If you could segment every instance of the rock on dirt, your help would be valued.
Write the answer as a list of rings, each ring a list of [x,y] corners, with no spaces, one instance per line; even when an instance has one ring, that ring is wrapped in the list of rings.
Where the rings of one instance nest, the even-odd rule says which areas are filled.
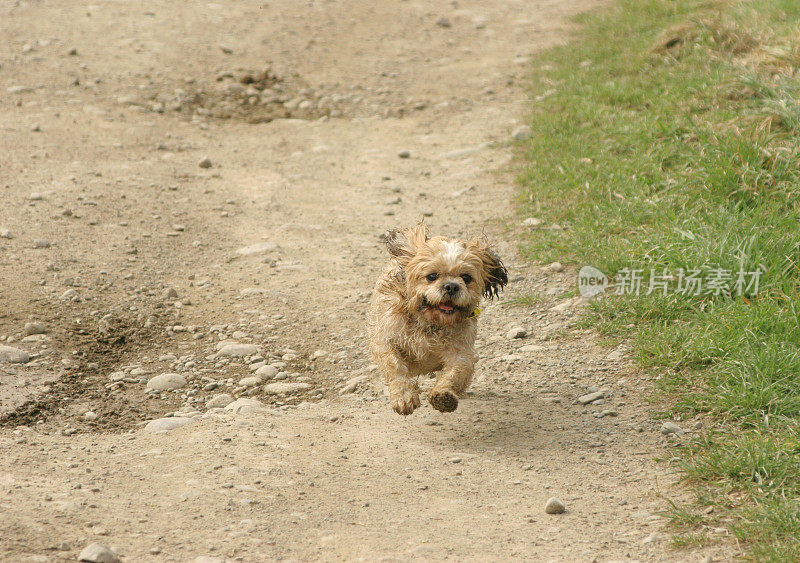
[[[252,344],[227,344],[218,351],[218,355],[220,356],[243,357],[250,356],[258,352],[258,347]]]
[[[277,244],[273,242],[265,241],[242,247],[241,247],[236,250],[236,254],[243,256],[249,256],[261,254],[275,250],[277,248]]]
[[[234,399],[231,395],[224,393],[220,394],[217,394],[207,401],[206,406],[208,409],[215,408],[223,408],[234,402]]]
[[[248,398],[240,398],[226,406],[223,410],[241,414],[245,414],[258,413],[264,411],[265,409],[264,405],[259,400]]]
[[[150,379],[147,383],[146,390],[151,391],[158,392],[182,388],[186,386],[187,382],[185,378],[181,375],[176,373],[164,373]]]
[[[594,392],[591,392],[587,394],[580,396],[577,400],[581,405],[585,405],[604,398],[606,394],[602,391],[598,391]]]
[[[518,327],[513,327],[507,332],[506,336],[509,340],[525,338],[527,335],[527,331],[525,328],[517,326]]]
[[[154,433],[164,433],[188,424],[193,423],[195,419],[182,417],[170,417],[153,420],[148,422],[144,429],[145,432]]]
[[[28,352],[20,349],[4,345],[0,345],[0,363],[9,363],[7,364],[19,363],[23,364],[30,361],[30,356]]]
[[[91,543],[84,548],[80,553],[77,559],[82,562],[97,563],[119,563],[120,559],[114,552],[104,545],[97,543]]]
[[[553,497],[546,502],[545,509],[546,514],[561,514],[565,512],[565,506],[560,499]]]
[[[287,394],[305,390],[311,388],[310,384],[302,382],[276,382],[264,386],[264,391],[268,394],[280,394],[285,393]]]
[[[674,434],[679,436],[684,434],[685,432],[681,427],[674,423],[669,421],[663,423],[660,430],[661,434],[666,436],[667,435]]]
[[[25,324],[23,332],[26,336],[30,335],[34,335],[43,334],[46,332],[46,327],[44,323],[38,322],[29,322]]]

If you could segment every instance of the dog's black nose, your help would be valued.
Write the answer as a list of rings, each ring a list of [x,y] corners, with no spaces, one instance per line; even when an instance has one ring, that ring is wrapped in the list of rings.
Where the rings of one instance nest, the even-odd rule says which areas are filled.
[[[460,286],[456,283],[452,282],[448,282],[443,285],[443,289],[450,295],[454,294],[458,291],[459,287]]]

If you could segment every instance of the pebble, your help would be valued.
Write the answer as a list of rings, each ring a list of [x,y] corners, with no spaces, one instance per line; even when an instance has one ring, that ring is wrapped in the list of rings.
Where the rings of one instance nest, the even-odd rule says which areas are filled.
[[[98,415],[93,411],[88,411],[83,414],[83,419],[86,421],[93,421],[97,419]]]
[[[224,407],[224,410],[240,414],[245,414],[258,413],[263,411],[265,407],[260,401],[250,398],[240,398]]]
[[[77,560],[84,562],[97,563],[118,563],[120,560],[118,556],[106,546],[98,543],[91,543],[84,548],[80,553]]]
[[[565,268],[564,267],[560,262],[552,262],[548,267],[549,270],[553,272],[563,272]]]
[[[157,392],[183,388],[187,384],[186,380],[182,375],[175,373],[163,373],[152,378],[147,382],[146,389],[149,391],[157,391]]]
[[[73,288],[69,288],[71,289],[66,290],[60,297],[61,300],[68,301],[72,301],[77,299],[78,297],[78,291]]]
[[[557,497],[552,497],[546,502],[545,509],[546,514],[561,514],[565,512],[565,506]]]
[[[520,126],[515,129],[512,133],[512,137],[516,140],[522,141],[530,139],[532,135],[532,129],[528,126]]]
[[[199,161],[198,166],[205,169],[210,168],[212,167],[212,163],[211,159],[207,156],[205,156]]]
[[[531,217],[526,219],[521,223],[525,226],[533,227],[537,227],[541,225],[543,222],[542,220],[538,218]]]
[[[264,391],[268,394],[273,394],[292,393],[309,389],[311,385],[307,383],[299,382],[276,382],[264,386]]]
[[[258,353],[258,346],[251,344],[241,344],[237,343],[235,344],[227,344],[220,349],[217,354],[220,356],[243,357],[249,356]]]
[[[511,340],[515,339],[519,339],[523,338],[527,336],[527,331],[525,328],[517,326],[510,329],[506,335],[507,339]]]
[[[29,322],[25,324],[23,331],[25,335],[33,335],[44,334],[46,331],[46,327],[44,323],[38,322]]]
[[[368,379],[368,375],[363,375],[355,377],[348,380],[338,394],[343,395],[353,393],[357,389],[358,385],[364,382]]]
[[[35,239],[34,242],[34,248],[49,248],[52,244],[48,241],[43,239]]]
[[[255,370],[254,375],[262,380],[273,379],[280,371],[275,367],[268,364],[262,366]]]
[[[226,393],[216,394],[210,399],[206,402],[206,409],[217,408],[223,408],[234,402],[234,398],[230,395]]]
[[[169,417],[149,421],[144,428],[144,432],[155,433],[163,433],[168,432],[174,429],[194,422],[194,419],[186,417]]]
[[[683,435],[685,431],[681,427],[674,423],[669,421],[663,423],[660,430],[661,434],[666,436],[667,435],[674,434],[679,435]]]
[[[580,396],[577,400],[581,405],[585,405],[604,398],[606,394],[602,391],[598,391],[590,393]]]
[[[4,345],[0,345],[0,362],[5,363],[19,363],[23,364],[30,361],[30,355],[26,351],[16,348]]]
[[[262,381],[257,377],[251,376],[249,377],[244,377],[239,381],[239,385],[246,387],[254,387],[258,385]]]
[[[437,26],[444,28],[450,28],[452,25],[451,21],[446,17],[440,17],[437,21]]]
[[[261,254],[277,249],[277,244],[273,242],[260,242],[247,246],[236,249],[236,254],[243,256],[248,256]]]
[[[12,233],[9,229],[5,228],[0,228],[0,238],[11,239],[13,239],[13,235]]]
[[[398,152],[398,157],[401,158],[405,159],[410,158],[411,154],[410,155],[410,151],[406,150],[402,150]]]

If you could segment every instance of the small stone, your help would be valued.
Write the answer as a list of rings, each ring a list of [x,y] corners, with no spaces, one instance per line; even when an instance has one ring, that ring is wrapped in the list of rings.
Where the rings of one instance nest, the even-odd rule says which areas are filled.
[[[507,332],[506,337],[509,340],[525,338],[527,335],[527,331],[525,328],[517,326],[518,327],[513,327]]]
[[[675,434],[679,436],[684,434],[686,432],[676,424],[668,421],[663,423],[660,430],[661,434],[667,436],[665,435]]]
[[[225,54],[232,54],[235,50],[230,46],[226,44],[220,44],[219,47],[221,51]]]
[[[590,403],[594,403],[596,401],[604,398],[606,394],[602,391],[598,391],[589,393],[579,397],[577,400],[581,405],[585,405]]]
[[[77,559],[82,562],[97,563],[118,563],[120,560],[118,556],[106,546],[98,543],[91,543],[84,548],[80,553]]]
[[[169,417],[149,421],[144,428],[144,431],[150,433],[163,433],[168,432],[174,429],[194,422],[194,419],[186,417]]]
[[[78,292],[74,288],[70,288],[63,293],[60,297],[61,300],[68,301],[73,301],[78,300]]]
[[[172,287],[170,287],[163,290],[162,295],[162,299],[174,299],[178,298],[178,293],[176,289]]]
[[[648,544],[655,543],[657,542],[659,538],[657,534],[653,533],[644,538],[642,541],[643,544]]]
[[[565,512],[565,506],[557,497],[552,497],[546,502],[545,509],[546,514],[561,514]]]
[[[461,457],[453,457],[449,459],[449,462],[453,464],[458,464],[462,462],[463,461]]]
[[[528,126],[521,126],[517,128],[512,132],[512,137],[516,140],[522,141],[530,139],[532,135],[532,129]]]
[[[702,421],[698,421],[693,424],[692,429],[695,431],[701,430],[703,427],[703,423]]]
[[[75,56],[79,53],[78,52],[77,48],[73,47],[69,49],[67,53],[70,56]]]
[[[243,357],[250,356],[255,354],[259,351],[257,345],[249,344],[232,343],[224,346],[218,351],[217,356]]]
[[[248,377],[244,377],[239,381],[239,385],[246,387],[254,387],[261,382],[260,378],[252,376]]]
[[[260,401],[250,398],[240,398],[224,407],[224,410],[240,414],[245,414],[258,413],[263,411],[265,407]]]
[[[452,25],[451,21],[446,17],[441,17],[436,22],[437,26],[444,28],[450,28]]]
[[[410,158],[411,154],[409,150],[402,150],[398,152],[398,157],[404,159],[406,159]]]
[[[173,224],[172,227],[173,230],[178,232],[182,232],[186,230],[186,226],[182,224]]]
[[[358,385],[364,382],[368,379],[368,375],[363,375],[355,377],[348,380],[338,394],[343,395],[353,393],[357,389]]]
[[[44,239],[35,239],[34,242],[34,248],[48,248],[52,245],[51,244],[50,242]]]
[[[41,130],[41,126],[38,124],[33,124],[32,126],[31,124],[30,130],[33,132],[40,132]]]
[[[98,415],[93,411],[88,411],[83,414],[83,419],[86,421],[93,421],[97,419]]]
[[[185,378],[181,375],[176,373],[164,373],[150,379],[147,383],[146,389],[149,391],[154,391],[158,392],[182,388],[186,386],[187,383]]]
[[[548,267],[549,270],[553,272],[563,272],[565,268],[564,267],[560,262],[552,262]]]
[[[206,156],[200,160],[198,164],[199,167],[202,168],[207,169],[212,167],[212,163],[211,159],[207,156]]]
[[[287,394],[302,391],[311,388],[310,384],[302,382],[276,382],[264,386],[264,391],[268,394],[274,395],[277,394]]]
[[[531,217],[526,219],[521,223],[525,226],[532,227],[536,227],[540,226],[543,222],[542,220],[538,218]]]
[[[9,229],[5,228],[0,228],[0,238],[11,239],[13,239],[13,235],[11,231]]]
[[[223,408],[234,402],[234,398],[230,395],[226,393],[216,394],[210,399],[206,402],[206,409],[217,408]]]
[[[38,322],[29,322],[25,324],[23,332],[26,336],[30,335],[34,335],[43,334],[46,332],[46,327],[44,323]]]
[[[30,355],[26,351],[16,348],[4,345],[0,345],[0,363],[5,363],[9,364],[16,363],[24,364],[30,361]]]
[[[277,248],[277,244],[273,242],[260,242],[247,246],[236,249],[236,254],[243,256],[248,256],[261,254],[275,250]]]
[[[254,375],[262,381],[274,378],[279,372],[277,368],[271,365],[267,364],[262,366],[255,370]]]

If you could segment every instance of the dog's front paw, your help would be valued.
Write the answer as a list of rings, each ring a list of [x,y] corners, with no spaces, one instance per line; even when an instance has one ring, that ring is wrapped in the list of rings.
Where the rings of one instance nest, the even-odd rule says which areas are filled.
[[[412,414],[420,405],[419,393],[416,389],[407,388],[392,394],[391,399],[392,406],[395,412],[404,416]]]
[[[458,399],[455,394],[449,390],[433,390],[429,396],[429,402],[435,409],[441,412],[453,412],[458,407]]]

